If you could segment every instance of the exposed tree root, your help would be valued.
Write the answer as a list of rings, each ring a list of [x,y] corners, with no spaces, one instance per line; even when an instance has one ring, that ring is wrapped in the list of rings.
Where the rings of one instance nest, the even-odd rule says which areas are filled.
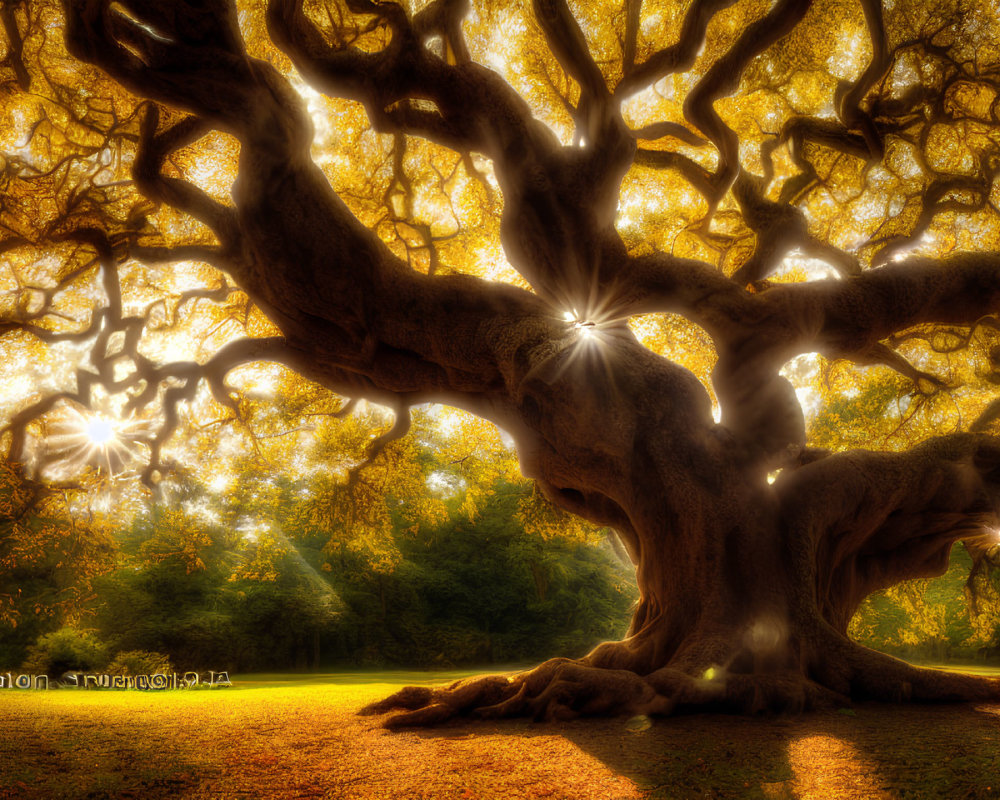
[[[566,720],[584,716],[666,715],[677,711],[708,708],[750,713],[762,711],[794,711],[847,702],[844,698],[796,675],[728,675],[710,670],[701,678],[667,667],[643,677],[631,671],[597,668],[570,659],[553,659],[530,671],[509,677],[492,675],[462,680],[443,688],[408,687],[362,710],[365,715],[401,711],[384,721],[387,728],[433,725],[460,717],[487,719],[526,717],[541,721]]]
[[[740,713],[795,713],[814,709],[849,706],[853,699],[890,701],[1000,701],[1000,680],[919,668],[843,640],[835,654],[811,678],[793,670],[754,674],[727,673],[724,668],[709,668],[699,677],[669,666],[643,676],[629,670],[598,668],[581,661],[559,658],[548,661],[531,670],[511,676],[490,675],[462,680],[443,688],[408,687],[363,709],[362,714],[382,714],[400,711],[384,720],[387,728],[430,726],[463,717],[483,719],[526,717],[539,721],[566,720],[587,716],[609,716],[666,715],[685,711],[718,710]]]
[[[851,695],[857,699],[868,699],[895,702],[917,701],[922,702],[945,702],[1000,701],[1000,679],[918,667],[846,640],[846,660],[851,676]]]

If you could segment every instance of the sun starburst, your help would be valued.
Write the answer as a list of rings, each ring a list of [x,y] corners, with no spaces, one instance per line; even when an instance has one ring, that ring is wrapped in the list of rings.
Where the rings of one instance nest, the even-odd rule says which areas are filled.
[[[150,422],[133,416],[122,419],[67,405],[60,416],[50,423],[48,432],[44,439],[44,451],[41,455],[42,464],[53,471],[67,475],[74,474],[88,466],[113,477],[138,458],[150,435]]]

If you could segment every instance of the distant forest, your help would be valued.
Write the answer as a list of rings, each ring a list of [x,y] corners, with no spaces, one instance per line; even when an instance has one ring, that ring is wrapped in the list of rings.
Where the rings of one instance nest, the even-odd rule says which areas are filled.
[[[266,532],[208,523],[210,516],[176,509],[203,507],[206,497],[191,497],[170,507],[156,506],[114,534],[113,566],[87,581],[88,594],[64,610],[57,599],[71,588],[64,547],[4,575],[5,590],[16,594],[26,611],[0,629],[0,668],[13,671],[23,666],[58,674],[61,669],[100,669],[124,652],[167,657],[173,668],[241,671],[398,665],[432,667],[527,661],[553,654],[582,655],[596,643],[624,635],[636,593],[634,577],[606,540],[537,535],[527,531],[517,515],[527,487],[499,483],[472,518],[462,510],[462,497],[452,498],[441,524],[412,526],[400,519],[376,549],[317,528],[294,528],[294,520],[280,520]],[[83,570],[88,559],[73,562]]]
[[[4,571],[0,591],[16,601],[0,628],[0,670],[60,673],[68,669],[109,669],[134,673],[153,668],[247,671],[405,666],[430,668],[527,662],[555,655],[581,656],[598,642],[623,637],[637,593],[634,574],[608,531],[544,528],[524,512],[537,506],[529,484],[498,480],[472,503],[463,490],[450,495],[436,524],[414,523],[399,512],[379,539],[338,535],[295,510],[303,487],[292,480],[270,478],[267,509],[274,521],[264,529],[251,526],[224,504],[248,502],[251,492],[220,498],[193,484],[178,490],[169,505],[153,505],[125,528],[105,531],[40,516],[29,524],[41,546],[31,557],[12,558],[10,536],[3,541],[11,568]],[[961,545],[956,545],[948,574],[934,580],[910,582],[868,598],[852,623],[851,634],[864,645],[917,660],[1000,658],[1000,623],[992,610],[999,592],[996,577],[980,576],[979,607],[970,608],[964,584],[972,563]],[[402,508],[389,494],[386,505]]]

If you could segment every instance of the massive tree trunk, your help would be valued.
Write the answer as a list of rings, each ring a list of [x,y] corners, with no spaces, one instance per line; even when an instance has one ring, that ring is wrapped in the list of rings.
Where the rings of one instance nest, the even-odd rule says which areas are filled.
[[[197,254],[227,271],[281,330],[283,337],[232,344],[206,364],[172,368],[139,362],[140,376],[154,386],[170,377],[208,378],[215,389],[228,369],[259,357],[281,361],[341,393],[384,401],[397,409],[396,434],[406,429],[407,406],[428,400],[449,403],[494,421],[514,436],[524,471],[560,507],[617,530],[635,564],[641,597],[626,640],[601,645],[581,660],[555,659],[519,676],[482,678],[441,689],[409,688],[369,710],[403,710],[390,725],[434,723],[459,714],[565,716],[602,713],[665,713],[678,706],[781,710],[856,699],[1000,699],[1000,682],[922,670],[861,648],[846,637],[849,620],[867,594],[903,580],[942,572],[953,541],[982,539],[997,520],[1000,444],[988,435],[965,433],[938,438],[906,453],[823,453],[807,447],[802,411],[780,368],[789,358],[808,351],[864,363],[885,362],[918,381],[930,381],[885,344],[890,335],[921,325],[971,326],[1000,307],[1000,256],[975,253],[939,261],[875,257],[862,273],[855,256],[814,239],[785,185],[778,203],[768,197],[767,180],[741,169],[737,138],[712,103],[734,91],[747,64],[800,23],[810,3],[780,2],[747,29],[698,81],[683,107],[690,127],[668,122],[642,135],[716,146],[717,170],[665,150],[640,152],[620,113],[623,97],[693,63],[714,14],[732,3],[695,0],[676,43],[635,64],[639,3],[628,1],[624,75],[612,93],[565,1],[534,2],[535,17],[553,54],[579,86],[576,145],[564,147],[499,75],[470,61],[461,34],[462,3],[436,0],[412,19],[395,4],[347,3],[391,28],[391,43],[376,53],[330,43],[294,0],[270,0],[269,35],[316,89],[364,102],[374,127],[491,158],[504,199],[501,235],[506,255],[533,291],[459,275],[427,275],[411,269],[354,218],[309,156],[313,128],[300,100],[274,66],[246,56],[233,4],[220,0],[172,4],[65,0],[69,50],[152,102],[145,112],[134,175],[143,194],[198,218],[215,232],[220,246]],[[627,169],[641,160],[680,171],[715,209],[728,195],[756,236],[756,250],[731,277],[712,265],[659,253],[631,254],[614,227],[619,189]],[[889,67],[880,6],[864,0],[865,21],[874,44],[871,66],[839,95],[841,122],[793,118],[778,135],[808,176],[801,143],[810,141],[877,162],[896,123],[867,113],[861,101]],[[690,372],[642,347],[625,324],[630,315],[679,312],[709,333],[719,356],[712,379],[722,418],[716,422],[707,390]],[[240,139],[240,167],[231,207],[161,170],[168,155],[215,128]],[[843,278],[773,286],[762,282],[795,246],[826,258]],[[117,269],[110,243],[89,232],[108,275]],[[158,103],[192,115],[169,127],[161,122]],[[130,255],[142,259],[183,257],[136,246]],[[424,46],[432,35],[446,40],[446,59]],[[27,414],[14,423],[14,449],[22,445]],[[126,329],[120,307],[107,329]]]
[[[972,435],[931,445],[905,456],[850,453],[802,468],[769,486],[761,476],[728,459],[718,442],[701,442],[720,457],[694,464],[679,442],[629,440],[630,463],[621,477],[622,504],[593,518],[616,523],[636,563],[641,597],[626,640],[602,644],[582,660],[554,659],[521,676],[467,680],[441,690],[410,688],[368,708],[372,712],[406,709],[387,723],[393,726],[434,723],[464,713],[487,717],[515,714],[564,719],[581,714],[664,714],[678,707],[710,707],[744,711],[789,710],[850,703],[851,699],[908,700],[998,699],[998,681],[917,668],[850,642],[845,629],[859,603],[871,592],[907,578],[943,574],[953,540],[962,535],[984,536],[980,527],[993,519],[994,491],[980,476],[1000,462],[1000,449]],[[579,512],[587,496],[573,498]]]

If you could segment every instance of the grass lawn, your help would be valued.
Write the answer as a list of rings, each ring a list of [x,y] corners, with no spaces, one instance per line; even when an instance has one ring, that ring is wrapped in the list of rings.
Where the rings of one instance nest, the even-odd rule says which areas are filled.
[[[445,682],[474,673],[367,672],[330,675],[233,675],[233,688],[155,693],[128,691],[0,691],[0,798],[87,798],[352,798],[421,798],[441,800],[696,798],[1000,798],[1000,704],[971,706],[910,706],[860,705],[848,711],[760,718],[702,714],[654,720],[647,726],[621,719],[549,723],[458,723],[434,729],[392,733],[380,728],[378,718],[357,716],[357,708],[406,684]]]

